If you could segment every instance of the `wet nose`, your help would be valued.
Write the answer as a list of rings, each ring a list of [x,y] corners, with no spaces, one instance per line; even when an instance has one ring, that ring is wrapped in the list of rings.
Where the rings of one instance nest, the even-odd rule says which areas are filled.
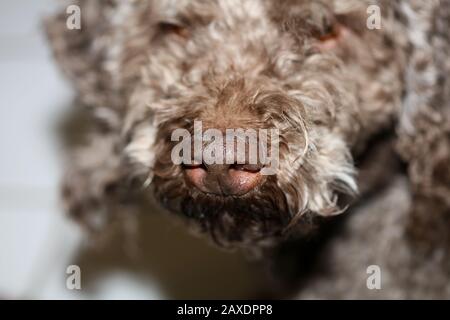
[[[235,196],[244,195],[259,185],[262,179],[261,170],[261,166],[249,164],[214,164],[210,165],[203,163],[199,165],[183,165],[186,182],[190,185],[205,193],[226,196]]]

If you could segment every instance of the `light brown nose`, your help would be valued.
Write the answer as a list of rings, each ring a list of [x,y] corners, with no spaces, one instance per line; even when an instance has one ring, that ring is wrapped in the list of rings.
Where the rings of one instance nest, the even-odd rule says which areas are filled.
[[[256,187],[262,180],[262,176],[260,172],[261,167],[257,165],[243,164],[244,165],[235,164],[231,165],[223,164],[216,164],[210,165],[203,164],[199,165],[184,165],[185,178],[188,184],[193,186],[205,193],[227,196],[233,196],[244,195]]]

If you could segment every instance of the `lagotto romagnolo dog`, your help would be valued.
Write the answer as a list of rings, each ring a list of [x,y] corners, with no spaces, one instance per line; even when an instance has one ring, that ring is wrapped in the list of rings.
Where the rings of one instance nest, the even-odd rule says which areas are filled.
[[[94,1],[80,0],[73,2],[81,8],[81,30],[68,30],[66,10],[46,20],[46,29],[57,61],[78,92],[77,104],[87,109],[94,124],[84,144],[69,152],[63,193],[69,212],[85,225],[95,229],[100,218],[112,218],[122,202],[132,199],[136,193],[155,198],[168,210],[185,219],[190,226],[222,246],[239,248],[277,258],[290,246],[300,253],[310,242],[321,243],[299,260],[300,270],[308,269],[298,287],[298,296],[303,298],[414,297],[450,297],[450,235],[450,0],[324,0]],[[211,128],[277,129],[279,133],[279,166],[275,175],[261,175],[262,167],[248,164],[174,164],[171,153],[176,143],[171,138],[173,131],[182,127],[192,133],[195,121],[201,121],[204,130]],[[368,290],[366,268],[376,264],[382,272],[382,290]],[[375,4],[381,13],[380,28],[368,28],[368,7]],[[301,267],[314,262],[315,268]]]

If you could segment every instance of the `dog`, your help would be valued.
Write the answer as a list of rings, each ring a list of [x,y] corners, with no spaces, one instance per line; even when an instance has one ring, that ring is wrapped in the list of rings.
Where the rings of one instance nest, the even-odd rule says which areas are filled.
[[[311,234],[322,234],[322,224],[341,218],[336,216],[349,208],[349,234],[366,234],[375,224],[381,235],[388,233],[386,241],[400,236],[385,226],[388,221],[399,226],[403,250],[423,258],[439,253],[441,258],[432,267],[443,271],[448,252],[450,205],[450,106],[449,63],[450,39],[448,35],[450,2],[446,0],[376,0],[296,0],[268,1],[247,0],[181,1],[95,1],[79,0],[74,3],[81,8],[81,30],[71,30],[66,27],[67,15],[64,11],[46,20],[46,30],[57,62],[76,90],[78,107],[87,109],[92,127],[83,144],[68,153],[63,195],[69,214],[93,231],[112,218],[124,202],[132,202],[136,194],[156,198],[164,208],[185,220],[191,229],[206,236],[221,247],[240,248],[258,256],[271,255],[286,242],[309,239]],[[175,163],[172,156],[177,144],[172,133],[179,128],[193,135],[197,121],[202,124],[202,133],[211,128],[225,134],[227,129],[277,130],[278,164],[275,174],[263,175],[264,163],[250,163],[248,155],[242,162],[211,164],[202,159],[188,163]],[[374,223],[359,222],[374,207],[386,208]],[[400,190],[398,199],[385,196],[386,190]],[[216,154],[227,153],[225,143],[214,146]],[[370,243],[359,244],[360,248],[377,246],[376,233]],[[368,21],[378,15],[380,25],[373,27]],[[344,290],[336,290],[334,297],[345,297]],[[408,286],[398,285],[405,298]],[[352,229],[352,219],[358,219],[357,231]],[[334,249],[323,249],[333,258]],[[380,255],[380,264],[389,257]],[[403,262],[388,270],[398,270]],[[402,212],[402,219],[392,219]],[[367,198],[374,194],[377,202]],[[345,258],[354,261],[350,254]]]

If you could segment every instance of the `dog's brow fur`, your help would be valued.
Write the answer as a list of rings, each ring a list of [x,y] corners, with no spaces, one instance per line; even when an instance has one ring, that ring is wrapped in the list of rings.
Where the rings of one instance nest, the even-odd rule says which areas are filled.
[[[450,207],[450,175],[443,173],[449,170],[450,157],[449,66],[450,41],[448,34],[449,0],[412,1],[300,0],[267,1],[245,0],[183,1],[97,1],[77,0],[83,12],[82,30],[66,30],[64,12],[46,20],[47,32],[57,61],[78,92],[78,103],[88,108],[94,123],[91,142],[71,152],[64,192],[70,212],[89,226],[97,212],[113,212],[118,198],[128,197],[135,192],[129,182],[146,187],[145,193],[156,197],[165,208],[184,217],[193,228],[209,235],[217,244],[251,249],[275,246],[286,238],[311,227],[301,222],[305,216],[326,217],[341,213],[348,203],[344,195],[357,196],[358,189],[369,190],[369,180],[357,179],[358,164],[353,162],[370,151],[375,137],[386,132],[397,135],[395,145],[397,152],[407,164],[411,199],[416,205],[404,225],[409,243],[433,243],[433,248],[442,246],[447,236],[429,238],[429,227],[448,218]],[[277,128],[280,133],[280,167],[276,175],[267,177],[260,186],[241,197],[217,197],[190,188],[186,183],[181,168],[171,161],[171,133],[178,128],[192,130],[195,119],[203,121],[212,127]],[[382,29],[372,31],[366,27],[367,7],[376,3],[382,11]],[[337,27],[340,31],[335,46],[327,50],[320,48],[320,41]],[[437,208],[433,218],[425,217],[426,208]]]

